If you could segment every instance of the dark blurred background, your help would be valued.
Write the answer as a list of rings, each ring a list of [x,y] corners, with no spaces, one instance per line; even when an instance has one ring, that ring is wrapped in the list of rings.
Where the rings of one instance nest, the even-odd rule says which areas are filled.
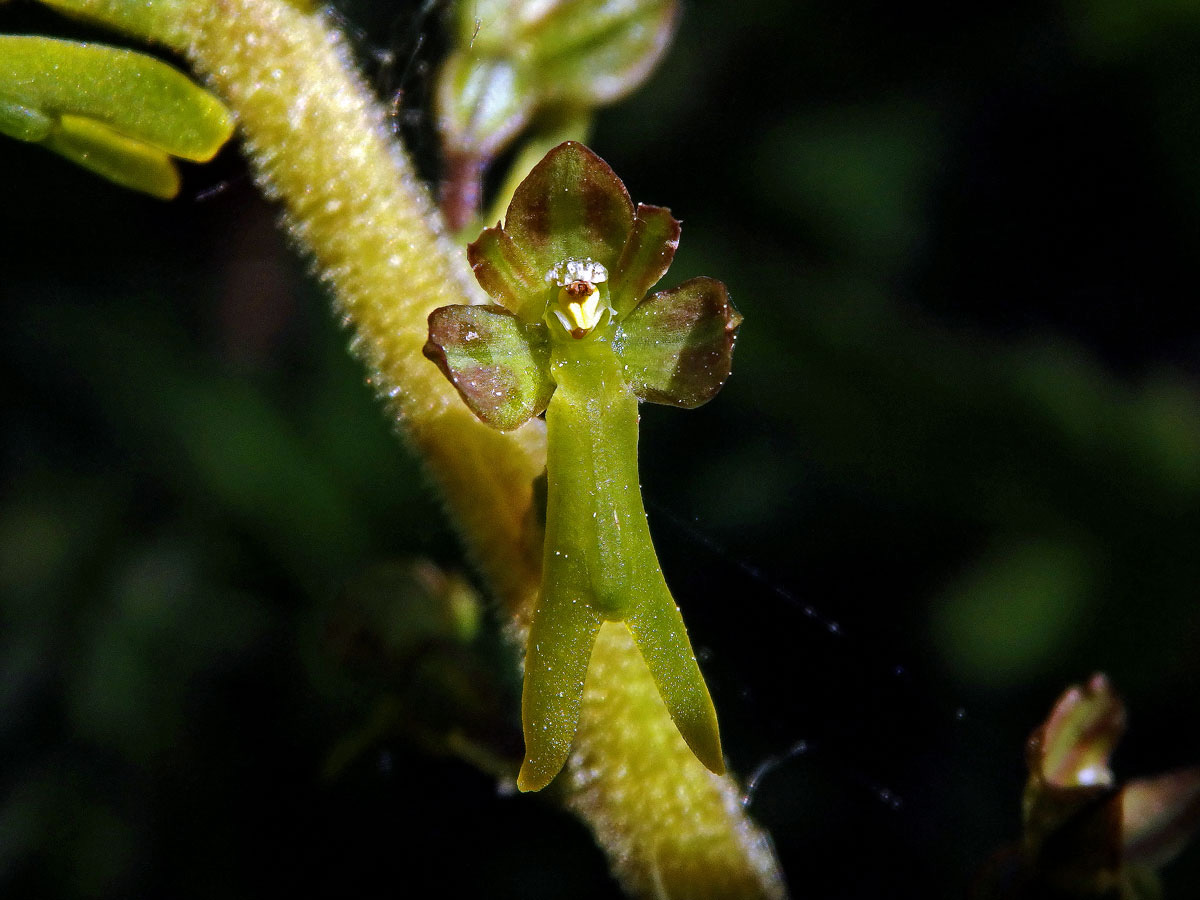
[[[1200,315],[1194,271],[1200,223],[1200,5],[1175,0],[896,4],[855,0],[689,2],[676,45],[649,84],[600,116],[592,143],[641,201],[669,205],[686,224],[671,284],[700,273],[724,279],[745,317],[731,382],[699,412],[643,409],[642,474],[661,557],[705,662],[734,770],[758,776],[750,809],[772,834],[794,895],[807,898],[960,897],[992,850],[1018,836],[1024,740],[1065,686],[1102,669],[1129,703],[1131,728],[1115,759],[1122,776],[1199,762],[1200,608]],[[122,192],[35,148],[0,141],[0,357],[3,412],[0,517],[0,893],[53,898],[475,895],[502,898],[617,896],[585,829],[541,798],[516,796],[446,749],[445,726],[418,715],[428,682],[468,673],[451,692],[478,715],[493,747],[512,749],[518,686],[510,673],[490,608],[466,647],[389,602],[396,566],[416,558],[469,575],[461,548],[414,461],[391,431],[319,288],[273,226],[277,212],[257,197],[235,148],[188,174],[183,197],[167,205]],[[405,95],[404,129],[435,175],[427,90],[444,39],[414,3],[339,2],[373,81]],[[36,8],[5,4],[0,31],[89,34]],[[1165,871],[1167,898],[1196,897],[1200,848],[1194,847]]]

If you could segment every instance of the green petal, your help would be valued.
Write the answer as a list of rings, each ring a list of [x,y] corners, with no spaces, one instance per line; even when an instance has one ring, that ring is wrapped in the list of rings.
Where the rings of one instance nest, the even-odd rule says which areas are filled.
[[[37,142],[44,140],[53,131],[55,123],[54,118],[38,110],[0,95],[0,133],[22,141]]]
[[[522,723],[526,743],[525,756],[518,777],[518,788],[522,791],[537,791],[549,784],[566,763],[578,724],[583,691],[592,650],[604,618],[591,607],[560,585],[544,591],[539,600],[529,635],[522,698]]]
[[[574,0],[559,4],[554,12],[529,30],[534,64],[548,95],[555,99],[594,104],[611,102],[633,90],[650,72],[665,52],[677,22],[678,4],[672,0],[635,0],[631,2],[598,4],[593,0]]]
[[[467,256],[478,282],[491,297],[528,322],[539,322],[547,304],[547,283],[544,278],[544,272],[539,272],[507,233],[499,227],[484,229],[476,241],[467,246]]]
[[[680,237],[680,222],[672,217],[668,208],[638,204],[633,230],[610,279],[610,299],[619,319],[627,315],[663,276],[673,261]]]
[[[125,137],[91,119],[64,115],[51,135],[43,141],[43,146],[81,166],[119,185],[163,199],[171,199],[178,193],[180,184],[179,172],[167,154],[151,146]]]
[[[456,306],[438,308],[429,317],[429,339],[424,348],[425,355],[439,366],[459,392],[470,409],[486,424],[501,430],[514,429],[546,408],[554,387],[548,376],[549,341],[542,326],[527,325],[506,309],[496,306]]]
[[[725,770],[716,712],[692,648],[679,609],[665,590],[659,601],[641,604],[625,621],[652,676],[671,717],[684,740],[700,762],[712,772],[723,775]]]
[[[481,56],[470,53],[456,53],[447,60],[438,76],[436,102],[439,129],[448,148],[455,152],[466,153],[487,159],[499,152],[528,121],[537,100],[536,93],[530,88],[519,61],[499,56]]]
[[[1031,741],[1031,763],[1037,763],[1036,775],[1053,787],[1072,787],[1112,784],[1113,775],[1109,767],[1109,759],[1125,728],[1125,708],[1103,675],[1097,674],[1084,686],[1073,686],[1060,697],[1041,729]]]
[[[162,42],[176,49],[185,49],[189,38],[188,20],[194,0],[88,0],[40,0],[43,4],[70,16],[116,29],[139,38]]]
[[[1147,778],[1131,780],[1122,790],[1122,837],[1125,860],[1157,867],[1168,862],[1184,848],[1200,823],[1200,766]]]
[[[647,298],[621,323],[614,344],[624,363],[626,381],[641,400],[691,409],[703,404],[717,393],[730,374],[735,336],[743,319],[733,306],[723,283],[707,277],[697,277],[671,290],[656,293]]]
[[[588,0],[479,0],[458,4],[456,28],[458,45],[482,55],[506,56],[527,61],[531,85],[541,99],[590,106],[615,100],[632,90],[660,60],[670,40],[678,18],[679,4],[674,0],[624,0],[618,4]]]
[[[507,211],[504,228],[524,252],[536,271],[544,275],[563,259],[590,257],[610,270],[614,268],[633,227],[633,206],[624,185],[609,166],[589,149],[574,141],[567,141],[551,150],[518,187]]]
[[[458,47],[471,47],[482,53],[490,52],[505,53],[511,51],[514,43],[520,39],[522,28],[529,9],[528,4],[516,3],[511,0],[472,0],[471,3],[454,3],[455,23],[455,39]]]
[[[0,92],[7,100],[52,117],[70,115],[90,119],[129,140],[139,142],[170,155],[196,161],[206,161],[212,157],[233,132],[233,117],[218,99],[172,67],[144,54],[112,47],[39,37],[0,35]]]

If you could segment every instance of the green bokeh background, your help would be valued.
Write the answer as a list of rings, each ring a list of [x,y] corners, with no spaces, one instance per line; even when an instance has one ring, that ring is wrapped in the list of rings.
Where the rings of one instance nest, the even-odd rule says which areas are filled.
[[[669,205],[685,226],[670,284],[701,273],[724,279],[745,318],[732,379],[715,402],[697,412],[644,408],[642,466],[655,537],[713,687],[732,765],[741,774],[795,751],[759,777],[751,809],[771,831],[794,895],[811,898],[960,896],[990,852],[1017,836],[1024,739],[1062,689],[1102,669],[1128,700],[1132,727],[1116,758],[1119,774],[1146,774],[1199,761],[1200,318],[1195,271],[1200,222],[1200,6],[1183,0],[1068,0],[967,5],[698,0],[686,6],[677,44],[646,88],[600,116],[593,143],[641,201]],[[516,727],[515,682],[486,679],[444,647],[413,662],[413,616],[399,602],[386,621],[404,658],[383,671],[331,646],[330,629],[353,585],[413,556],[466,572],[464,555],[418,467],[389,428],[320,289],[274,227],[276,211],[256,196],[235,149],[189,174],[182,199],[165,205],[113,188],[32,147],[0,142],[0,358],[4,420],[0,508],[0,893],[16,897],[197,897],[473,895],[504,898],[617,896],[583,828],[541,799],[515,796],[453,756],[435,756],[408,716],[377,729],[380,705],[467,671],[456,694],[492,698],[470,725],[510,751]],[[404,129],[432,175],[427,71],[438,59],[437,17],[420,20],[415,3],[342,3],[369,71],[383,90],[405,89]],[[4,4],[0,30],[89,35],[34,7]],[[1200,851],[1194,848],[1166,870],[1167,897],[1190,898],[1200,880]],[[471,659],[504,657],[489,610]]]

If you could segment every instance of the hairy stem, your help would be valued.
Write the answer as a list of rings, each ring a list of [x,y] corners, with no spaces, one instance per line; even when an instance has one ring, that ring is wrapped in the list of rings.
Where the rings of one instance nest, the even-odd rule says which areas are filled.
[[[435,207],[388,131],[383,111],[356,75],[347,46],[319,15],[305,15],[280,0],[216,0],[203,6],[207,13],[198,23],[187,52],[236,113],[245,145],[266,195],[283,203],[288,232],[314,258],[354,336],[353,348],[369,367],[371,384],[383,395],[428,468],[482,571],[515,615],[524,616],[536,592],[540,569],[536,518],[532,513],[532,482],[544,465],[544,438],[537,422],[512,435],[499,434],[477,420],[439,371],[422,356],[429,312],[440,306],[482,299],[462,253],[444,237]]]
[[[325,19],[282,0],[192,0],[172,25],[173,40],[237,114],[243,140],[262,189],[282,204],[289,234],[313,259],[354,336],[352,344],[415,450],[422,456],[479,567],[524,634],[540,580],[541,538],[533,511],[532,482],[544,467],[545,429],[536,421],[512,433],[495,432],[474,418],[436,367],[422,356],[429,311],[439,306],[473,301],[477,294],[461,252],[447,241],[431,200],[387,130],[383,111],[357,76],[344,42]],[[591,825],[623,883],[634,893],[659,897],[778,897],[784,892],[766,839],[740,810],[735,783],[705,771],[680,738],[624,625],[605,625],[592,655],[575,751],[560,782],[567,803]]]

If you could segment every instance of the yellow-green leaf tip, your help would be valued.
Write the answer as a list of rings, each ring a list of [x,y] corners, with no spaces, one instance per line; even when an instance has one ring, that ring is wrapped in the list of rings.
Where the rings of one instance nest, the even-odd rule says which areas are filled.
[[[0,132],[21,140],[35,142],[118,184],[162,198],[175,196],[180,180],[171,156],[198,162],[210,160],[233,133],[233,116],[219,99],[170,66],[144,54],[118,48],[35,36],[0,36]]]

